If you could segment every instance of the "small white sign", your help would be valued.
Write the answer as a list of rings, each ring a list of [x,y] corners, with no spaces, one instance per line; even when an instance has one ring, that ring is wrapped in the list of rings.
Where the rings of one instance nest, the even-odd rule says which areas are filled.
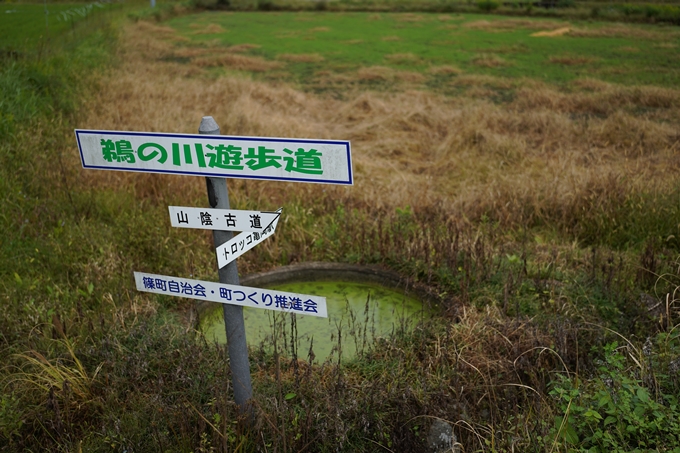
[[[169,206],[169,213],[172,227],[229,231],[238,231],[261,232],[275,221],[281,215],[281,209],[275,212],[219,209],[187,207]]]
[[[251,232],[245,231],[234,237],[230,240],[217,247],[216,251],[218,263],[218,268],[222,268],[272,235],[273,235],[280,217],[277,217],[273,222],[266,227],[260,232],[255,231]]]
[[[138,272],[134,273],[137,290],[158,294],[237,305],[326,318],[327,316],[326,297],[307,295],[286,292],[233,285]]]
[[[75,130],[83,168],[234,178],[353,185],[350,142],[342,141],[230,136],[84,130]]]

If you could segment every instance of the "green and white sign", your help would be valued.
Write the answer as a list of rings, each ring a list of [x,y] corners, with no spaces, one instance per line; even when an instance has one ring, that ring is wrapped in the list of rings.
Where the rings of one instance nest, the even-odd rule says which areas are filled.
[[[233,178],[352,185],[353,181],[350,145],[349,141],[342,141],[224,136],[82,130],[75,129],[75,133],[80,152],[83,168]]]

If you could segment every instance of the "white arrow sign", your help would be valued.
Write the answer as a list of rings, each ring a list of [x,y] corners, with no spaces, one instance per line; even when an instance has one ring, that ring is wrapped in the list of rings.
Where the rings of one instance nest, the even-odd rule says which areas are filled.
[[[189,279],[153,274],[134,272],[137,290],[158,294],[237,305],[319,317],[327,317],[326,297],[292,293],[281,291],[255,288]]]
[[[272,224],[280,215],[280,210],[276,212],[237,210],[169,206],[169,210],[171,225],[174,227],[229,231],[238,231],[261,232],[268,226]]]
[[[245,231],[234,237],[216,248],[216,252],[218,261],[218,268],[222,268],[255,246],[262,242],[274,233],[280,217],[276,217],[273,222],[268,225],[260,232],[255,231],[251,232]]]

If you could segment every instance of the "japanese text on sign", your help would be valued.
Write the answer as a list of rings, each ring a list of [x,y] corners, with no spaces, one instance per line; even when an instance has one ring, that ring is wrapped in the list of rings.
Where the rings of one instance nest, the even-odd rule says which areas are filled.
[[[352,184],[352,178],[349,142],[336,141],[192,135],[138,133],[76,130],[83,167],[121,170],[231,177],[345,184]]]
[[[137,290],[153,293],[244,306],[321,317],[327,317],[326,297],[292,293],[281,291],[255,288],[160,275],[135,272],[134,274]]]
[[[261,232],[280,216],[280,210],[276,212],[256,211],[234,210],[168,206],[169,210],[171,225],[177,227],[229,231],[238,231]]]
[[[262,242],[274,233],[279,220],[278,216],[274,221],[260,232],[256,231],[251,232],[245,231],[234,237],[216,248],[217,259],[218,263],[218,268],[222,268],[258,244]]]

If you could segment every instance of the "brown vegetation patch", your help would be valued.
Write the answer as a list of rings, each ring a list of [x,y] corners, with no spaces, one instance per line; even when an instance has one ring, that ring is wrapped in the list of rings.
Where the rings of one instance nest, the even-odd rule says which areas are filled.
[[[372,66],[370,67],[364,67],[360,68],[357,72],[357,76],[359,80],[368,81],[386,81],[392,79],[394,76],[395,71],[389,67],[379,66]]]
[[[309,30],[311,32],[329,32],[330,30],[330,28],[325,26],[319,26],[321,27],[316,27]]]
[[[619,110],[652,109],[671,109],[680,104],[680,90],[676,90],[657,87],[625,87],[612,84],[598,84],[597,81],[588,80],[577,82],[582,86],[594,88],[598,91],[591,93],[577,93],[567,94],[550,87],[520,87],[512,107],[524,110],[529,109],[543,108],[566,113],[580,113],[600,115],[611,115]]]
[[[464,74],[457,77],[452,81],[453,84],[459,86],[487,86],[495,89],[504,90],[508,90],[514,87],[515,83],[514,80],[487,75],[479,74]]]
[[[660,48],[669,49],[673,49],[678,47],[678,45],[670,42],[662,42],[664,43],[659,43],[655,45],[655,47]]]
[[[435,75],[455,75],[463,73],[459,68],[451,65],[442,65],[440,66],[433,66],[428,69],[428,73]]]
[[[400,41],[401,39],[400,37],[396,36],[386,36],[382,38],[381,39],[381,40],[387,42],[396,41]]]
[[[226,49],[228,52],[237,53],[246,52],[251,50],[254,49],[260,48],[262,46],[256,44],[242,43],[244,44],[239,44],[231,46]]]
[[[295,62],[310,63],[314,63],[324,61],[324,57],[318,54],[281,54],[277,56],[277,59],[286,61]]]
[[[418,60],[419,57],[411,53],[399,53],[395,54],[386,55],[383,57],[393,63],[412,63]]]
[[[225,33],[226,31],[221,25],[212,23],[207,26],[203,29],[197,30],[192,33],[192,34],[196,35],[209,34],[216,34]]]
[[[161,36],[175,35],[177,32],[176,30],[168,26],[162,26],[145,21],[140,21],[136,23],[136,28],[145,32]]]
[[[637,53],[641,50],[637,47],[628,46],[624,46],[617,49],[618,50],[625,52],[633,53]]]
[[[226,53],[225,54],[214,56],[200,57],[193,60],[194,64],[200,67],[216,67],[220,66],[227,67],[231,69],[259,72],[263,72],[282,67],[282,63],[272,61],[268,61],[260,57]]]
[[[397,79],[398,79],[404,82],[413,83],[417,84],[422,83],[426,80],[426,77],[422,74],[418,72],[412,71],[398,71],[395,75]]]
[[[396,14],[395,17],[396,21],[401,22],[414,23],[421,22],[425,20],[425,17],[419,14],[407,13]]]
[[[345,44],[353,45],[360,44],[364,42],[362,39],[354,39],[352,40],[344,41]]]
[[[566,55],[567,56],[553,56],[549,58],[550,62],[555,64],[568,65],[570,66],[575,65],[582,65],[590,63],[596,60],[592,59],[594,58],[574,56],[570,56]]]
[[[315,83],[319,86],[325,87],[337,85],[347,85],[352,82],[356,81],[356,77],[351,76],[346,74],[342,74],[327,70],[323,70],[315,73]]]
[[[656,153],[665,148],[670,148],[673,143],[680,139],[680,134],[671,126],[650,121],[643,118],[625,113],[619,110],[612,114],[596,127],[588,131],[594,145],[604,148],[610,147],[627,156],[641,156]]]
[[[568,33],[572,29],[569,27],[562,27],[557,29],[549,31],[545,31],[537,32],[530,35],[533,37],[551,37],[562,36]]]
[[[612,89],[612,84],[598,79],[588,78],[583,78],[581,79],[577,79],[572,82],[573,86],[584,90],[595,91],[604,91]]]
[[[613,37],[635,39],[658,40],[673,38],[680,36],[680,32],[676,31],[661,31],[653,29],[648,29],[633,25],[625,24],[615,24],[592,28],[574,28],[567,34],[574,37],[598,38],[607,37]]]
[[[511,63],[496,55],[492,54],[481,54],[483,55],[478,55],[472,58],[471,62],[476,66],[489,68],[502,67],[511,65]]]
[[[518,29],[527,29],[550,30],[564,25],[565,24],[555,21],[539,20],[517,19],[504,19],[491,21],[485,20],[480,20],[464,23],[463,27],[476,30],[495,31],[504,31]]]

